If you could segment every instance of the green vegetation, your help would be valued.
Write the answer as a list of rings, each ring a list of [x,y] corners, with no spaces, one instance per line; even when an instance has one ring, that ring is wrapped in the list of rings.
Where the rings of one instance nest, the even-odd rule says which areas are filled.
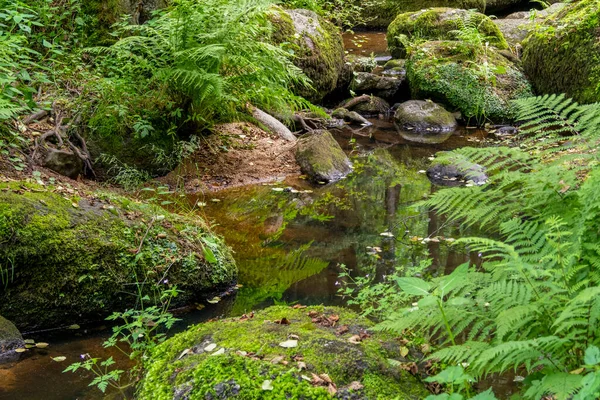
[[[168,288],[175,284],[182,292],[175,303],[184,304],[231,284],[235,280],[237,269],[229,250],[201,219],[184,217],[169,213],[160,207],[137,203],[125,198],[98,194],[91,196],[67,187],[19,181],[1,184],[0,201],[0,237],[3,245],[0,251],[0,265],[10,272],[10,280],[4,282],[0,297],[0,313],[22,327],[56,327],[104,317],[115,310],[127,307],[137,296],[130,285],[135,282],[164,281]],[[158,297],[151,284],[142,287],[144,296]]]
[[[600,391],[599,366],[600,282],[598,272],[598,159],[596,150],[600,132],[600,105],[582,106],[560,95],[520,100],[515,104],[524,127],[519,147],[465,148],[439,155],[437,162],[479,163],[487,168],[489,181],[486,185],[440,190],[424,203],[464,226],[476,226],[482,229],[482,236],[460,239],[458,243],[479,254],[484,261],[480,269],[464,264],[448,275],[426,280],[415,277],[395,276],[385,285],[402,289],[402,297],[380,289],[379,295],[391,311],[377,329],[399,333],[414,332],[438,343],[439,349],[430,356],[449,368],[431,379],[446,385],[467,397],[473,381],[493,373],[501,373],[512,370],[526,376],[522,392],[523,398],[538,399],[551,394],[556,399],[594,399]],[[414,304],[406,308],[406,295]]]
[[[406,372],[395,371],[386,360],[399,354],[399,344],[386,334],[363,336],[373,323],[348,310],[334,307],[317,307],[299,308],[276,306],[240,318],[226,319],[194,326],[157,347],[147,365],[148,371],[141,383],[138,394],[139,398],[171,399],[174,393],[183,393],[193,399],[214,395],[228,388],[244,399],[274,399],[289,398],[328,399],[335,398],[330,385],[337,387],[338,393],[354,393],[369,399],[421,399],[427,394],[418,382]],[[312,373],[332,381],[320,383]],[[353,386],[352,381],[361,383]]]
[[[531,33],[524,44],[523,65],[526,72],[531,78],[534,87],[540,94],[564,93],[582,103],[591,103],[600,101],[600,37],[599,33],[600,25],[600,2],[596,0],[582,0],[569,5],[555,14],[548,17],[545,23],[537,27],[535,31]]]

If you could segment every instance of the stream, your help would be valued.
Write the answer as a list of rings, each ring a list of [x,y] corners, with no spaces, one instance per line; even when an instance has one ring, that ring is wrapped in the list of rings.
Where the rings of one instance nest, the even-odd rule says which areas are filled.
[[[198,214],[210,221],[233,249],[239,269],[239,291],[216,304],[205,304],[178,316],[181,320],[172,332],[180,331],[192,324],[219,317],[237,315],[277,303],[343,305],[345,301],[338,295],[343,265],[354,276],[375,274],[377,279],[383,279],[399,264],[418,264],[421,260],[432,258],[430,272],[434,275],[451,272],[456,266],[469,260],[469,255],[452,250],[446,238],[460,238],[462,231],[431,211],[413,205],[436,190],[424,173],[436,152],[467,146],[478,146],[485,142],[486,132],[479,130],[460,130],[442,143],[418,143],[403,139],[389,121],[373,120],[374,126],[357,131],[347,128],[331,131],[336,139],[353,160],[354,172],[340,182],[324,186],[315,186],[298,177],[290,177],[280,182],[229,189],[220,192],[188,196],[189,205],[197,205]],[[101,344],[110,334],[110,329],[102,325],[71,330],[24,333],[25,338],[50,343],[46,349],[33,349],[23,354],[18,362],[0,365],[0,400],[33,399],[57,400],[105,398],[97,389],[87,387],[93,376],[88,372],[62,373],[63,369],[86,353],[101,358],[113,356],[122,369],[128,366],[128,359],[113,349],[104,349]],[[384,58],[385,39],[382,33],[361,33],[355,38],[346,38],[348,51]],[[50,357],[65,356],[65,362],[54,362]]]

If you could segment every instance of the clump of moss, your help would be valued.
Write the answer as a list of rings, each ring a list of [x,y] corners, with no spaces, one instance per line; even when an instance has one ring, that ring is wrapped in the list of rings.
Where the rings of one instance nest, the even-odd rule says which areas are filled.
[[[341,78],[346,75],[345,53],[342,39],[339,29],[334,25],[312,11],[299,9],[293,10],[284,10],[280,8],[273,8],[271,15],[271,20],[274,25],[273,41],[284,46],[295,55],[293,61],[312,81],[312,89],[298,88],[298,94],[313,102],[320,102],[323,98],[341,85]]]
[[[327,374],[341,393],[354,393],[362,399],[420,399],[428,396],[422,386],[406,372],[390,366],[387,359],[400,357],[400,344],[385,334],[364,336],[365,331],[372,326],[371,322],[346,309],[339,308],[311,307],[304,309],[276,306],[245,317],[206,323],[194,326],[157,347],[146,364],[147,373],[140,384],[137,398],[170,399],[184,395],[191,399],[219,398],[223,392],[246,399],[283,399],[287,398],[324,399],[335,398],[326,385],[313,385],[310,381],[313,375]],[[337,322],[333,327],[331,323],[322,324],[312,320],[323,316]],[[285,348],[279,345],[291,339],[297,341],[297,346]],[[353,343],[348,339],[362,333],[364,340]],[[353,382],[360,382],[353,389],[348,386]],[[345,325],[347,330],[335,331]]]
[[[22,327],[52,327],[101,318],[113,311],[132,306],[137,296],[132,283],[146,280],[154,282],[160,281],[167,287],[175,285],[184,292],[176,299],[179,305],[214,291],[223,289],[235,280],[237,270],[229,250],[218,237],[214,236],[202,220],[187,218],[166,212],[164,209],[134,202],[124,198],[100,199],[96,197],[80,197],[72,190],[44,187],[23,182],[0,184],[0,267],[11,271],[8,286],[0,296],[0,313]],[[143,286],[144,293],[150,295],[151,284]]]
[[[484,12],[486,8],[486,0],[383,0],[374,2],[365,9],[365,17],[370,20],[368,26],[374,28],[387,28],[397,15],[401,13],[419,11],[427,8],[436,7],[447,7],[467,10],[474,9],[480,12]]]
[[[405,46],[407,41],[424,40],[452,40],[456,38],[456,31],[468,22],[477,26],[478,31],[483,35],[490,44],[500,49],[508,49],[508,44],[499,29],[490,18],[482,14],[459,9],[443,8],[432,8],[430,9],[400,14],[395,19],[388,27],[387,36],[388,48],[394,58],[403,58],[408,54]]]
[[[549,16],[544,25],[540,25],[536,30],[531,33],[524,43],[523,66],[536,91],[540,93],[565,93],[570,97],[582,103],[591,103],[600,101],[600,0],[583,0],[567,6],[556,14]]]
[[[411,53],[406,65],[408,81],[414,98],[429,98],[437,102],[443,103],[461,112],[464,118],[475,118],[482,122],[487,119],[498,122],[512,120],[513,112],[510,102],[511,100],[532,95],[531,88],[523,73],[508,60],[490,48],[483,53],[473,46],[466,43],[453,41],[434,41],[422,44]]]

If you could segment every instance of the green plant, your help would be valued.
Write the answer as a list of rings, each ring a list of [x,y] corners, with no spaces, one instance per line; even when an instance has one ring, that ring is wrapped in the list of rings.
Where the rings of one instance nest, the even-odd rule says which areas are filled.
[[[104,393],[109,386],[118,390],[123,394],[125,389],[133,385],[141,375],[143,362],[155,347],[166,339],[166,332],[178,321],[169,311],[172,300],[176,298],[180,292],[176,286],[170,286],[166,278],[169,268],[163,271],[151,269],[146,270],[143,276],[137,276],[135,265],[144,252],[154,250],[144,250],[144,243],[154,224],[162,220],[161,216],[155,216],[148,223],[145,233],[140,239],[139,246],[131,262],[135,281],[131,283],[136,289],[136,302],[134,307],[121,312],[115,312],[105,320],[118,322],[112,329],[114,334],[103,343],[103,347],[114,347],[134,362],[134,366],[128,371],[128,379],[124,381],[125,370],[115,368],[116,363],[111,356],[105,360],[93,357],[88,354],[82,354],[83,361],[74,363],[68,366],[63,372],[74,372],[82,369],[93,372],[95,377],[88,386],[95,386]],[[156,254],[157,262],[161,264],[172,265],[169,250]]]
[[[519,115],[524,124],[518,148],[460,149],[437,158],[465,166],[481,162],[487,169],[490,181],[485,185],[441,190],[424,203],[466,226],[479,225],[490,237],[463,238],[458,241],[479,254],[484,261],[480,270],[464,264],[449,275],[428,280],[412,277],[398,277],[394,280],[402,291],[416,300],[413,305],[400,309],[377,327],[399,333],[408,331],[419,332],[438,342],[441,348],[429,357],[454,368],[458,365],[474,379],[511,370],[527,376],[522,394],[523,398],[538,399],[548,395],[558,399],[594,399],[600,392],[598,370],[600,335],[600,289],[599,205],[600,171],[596,152],[600,136],[600,105],[581,106],[562,96],[554,95],[521,100],[516,103]]]
[[[359,1],[337,0],[283,0],[283,5],[289,8],[299,8],[308,9],[316,12],[320,15],[330,20],[339,26],[348,29],[364,25],[376,18],[367,16],[365,10],[376,8],[384,2],[381,0],[365,0]]]

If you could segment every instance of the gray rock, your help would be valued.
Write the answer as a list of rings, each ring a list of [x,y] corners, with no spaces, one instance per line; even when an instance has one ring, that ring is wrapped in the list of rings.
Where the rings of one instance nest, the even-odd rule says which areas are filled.
[[[513,13],[502,19],[495,19],[493,20],[503,34],[506,40],[513,46],[521,44],[531,31],[535,29],[536,25],[543,24],[545,19],[550,15],[563,9],[566,5],[566,3],[556,3],[543,10],[535,11],[524,11]]]
[[[352,165],[349,159],[337,142],[329,132],[324,130],[317,130],[301,137],[298,141],[296,153],[296,159],[303,173],[309,176],[312,181],[317,183],[324,182],[334,182],[348,175],[352,170]]]
[[[11,358],[18,353],[13,352],[15,349],[23,347],[24,345],[23,339],[20,333],[13,323],[4,318],[5,317],[0,316],[0,361],[7,360]]]
[[[444,109],[443,107],[431,101],[415,100],[410,100],[399,105],[395,113],[394,118],[397,128],[406,131],[436,133],[446,133],[454,131],[457,126],[457,122],[453,114]]]
[[[464,186],[470,181],[476,185],[482,185],[486,183],[488,179],[485,168],[481,165],[463,161],[457,162],[454,164],[437,164],[431,167],[427,171],[427,175],[432,183],[442,186]]]
[[[83,166],[83,162],[78,156],[71,152],[66,150],[58,150],[50,148],[41,165],[46,168],[50,169],[62,175],[75,179],[82,172]]]
[[[400,94],[402,88],[408,88],[405,84],[405,77],[400,74],[396,76],[382,76],[366,72],[359,72],[354,74],[354,78],[349,88],[357,94],[369,94],[389,100]]]

